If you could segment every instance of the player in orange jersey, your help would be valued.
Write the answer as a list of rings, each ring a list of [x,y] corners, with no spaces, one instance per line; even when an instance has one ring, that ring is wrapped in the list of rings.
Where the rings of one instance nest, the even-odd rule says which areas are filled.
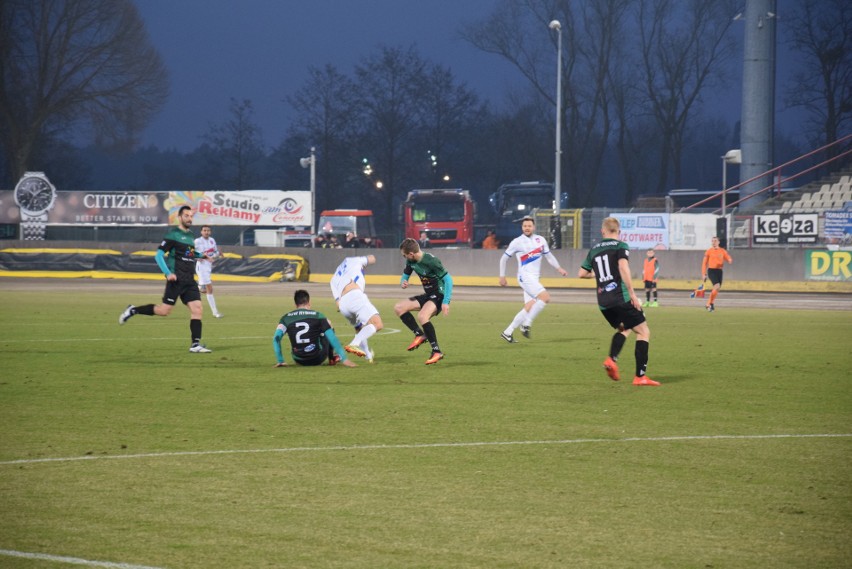
[[[711,241],[711,247],[705,253],[702,264],[702,276],[704,280],[709,278],[713,286],[705,307],[708,312],[713,312],[715,309],[714,303],[722,284],[723,278],[723,266],[725,261],[732,265],[733,260],[726,250],[720,246],[720,242],[719,238],[714,236]]]
[[[660,269],[659,262],[655,255],[654,249],[649,249],[646,253],[646,258],[643,267],[643,277],[646,299],[642,306],[645,307],[658,307],[657,281]],[[653,302],[650,300],[653,293]]]

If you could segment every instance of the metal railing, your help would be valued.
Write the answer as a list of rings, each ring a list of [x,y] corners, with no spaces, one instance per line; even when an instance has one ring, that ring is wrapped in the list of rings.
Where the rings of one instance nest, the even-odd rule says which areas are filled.
[[[782,174],[782,170],[820,153],[852,141],[852,134],[845,136],[783,164],[735,185],[724,189],[710,196],[680,210],[681,212],[685,212],[715,199],[722,198],[722,207],[714,210],[713,213],[725,215],[727,207],[734,207],[746,200],[758,195],[775,190],[780,194],[780,190],[783,184],[799,178],[807,174],[852,154],[852,146],[836,155],[785,178]],[[729,204],[725,204],[725,198],[728,192],[739,189],[748,184],[771,175],[774,181],[769,185],[747,196],[741,198]]]

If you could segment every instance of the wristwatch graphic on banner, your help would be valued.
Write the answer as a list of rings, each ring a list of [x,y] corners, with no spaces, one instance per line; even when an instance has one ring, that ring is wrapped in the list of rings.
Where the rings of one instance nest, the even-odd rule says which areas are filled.
[[[21,240],[45,240],[46,226],[49,211],[54,205],[56,196],[56,190],[43,172],[25,172],[14,189],[15,202],[19,206],[21,219]]]

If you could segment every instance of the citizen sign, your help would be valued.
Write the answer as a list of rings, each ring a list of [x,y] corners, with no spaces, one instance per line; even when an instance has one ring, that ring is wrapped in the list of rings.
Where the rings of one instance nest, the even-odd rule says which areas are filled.
[[[774,214],[772,215],[755,215],[753,219],[753,242],[771,244],[798,243],[816,243],[818,236],[818,214]]]
[[[154,194],[121,194],[99,193],[84,194],[83,205],[87,208],[95,208],[144,209],[157,206],[160,202]]]

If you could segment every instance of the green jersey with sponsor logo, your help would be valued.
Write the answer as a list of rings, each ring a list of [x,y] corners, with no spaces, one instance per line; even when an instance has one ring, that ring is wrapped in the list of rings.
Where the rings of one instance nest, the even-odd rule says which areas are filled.
[[[283,327],[284,331],[288,336],[291,346],[291,352],[294,359],[311,359],[324,350],[323,341],[326,332],[332,328],[323,313],[307,308],[298,308],[286,314],[280,319],[279,327]]]
[[[419,276],[425,292],[428,294],[438,293],[444,296],[444,303],[449,304],[452,292],[452,279],[445,279],[449,273],[443,266],[440,260],[428,253],[424,253],[419,261],[406,260],[406,266],[404,270],[404,275],[410,276],[414,271]]]
[[[166,255],[166,263],[170,271],[176,275],[178,281],[191,281],[195,279],[196,270],[195,267],[197,255],[195,249],[195,236],[191,231],[182,229],[176,226],[170,229],[163,239],[159,247]]]
[[[626,285],[623,281],[620,273],[618,263],[620,259],[629,259],[629,246],[625,243],[616,239],[609,239],[601,242],[592,247],[581,266],[585,270],[594,272],[595,277],[598,303],[601,310],[622,305],[626,302],[630,302],[630,296]]]

